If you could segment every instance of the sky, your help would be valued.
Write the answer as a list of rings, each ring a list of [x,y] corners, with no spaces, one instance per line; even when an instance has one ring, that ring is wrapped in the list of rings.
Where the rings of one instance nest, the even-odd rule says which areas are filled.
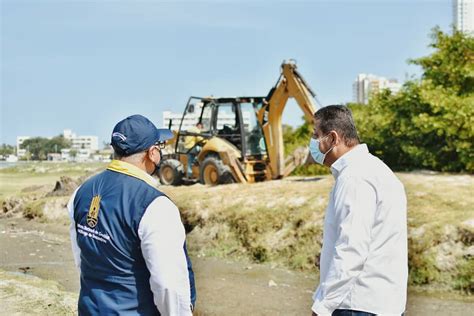
[[[163,111],[182,112],[189,96],[223,96],[266,95],[278,78],[282,61],[291,58],[295,59],[299,70],[324,105],[348,102],[352,100],[352,84],[358,73],[370,73],[402,81],[421,74],[419,68],[407,63],[408,59],[429,55],[430,29],[437,25],[445,32],[450,32],[453,17],[451,0],[427,1],[417,0],[327,1],[208,1],[50,0],[1,0],[0,50],[0,143],[15,144],[17,136],[55,136],[70,128],[78,135],[98,135],[100,144],[109,141],[112,129],[117,122],[131,114],[143,114],[161,128]],[[284,111],[284,124],[299,125],[303,114],[293,101]]]

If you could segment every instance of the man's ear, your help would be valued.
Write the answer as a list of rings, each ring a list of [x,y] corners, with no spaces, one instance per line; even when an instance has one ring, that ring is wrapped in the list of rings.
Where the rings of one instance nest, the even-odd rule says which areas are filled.
[[[154,152],[153,154],[154,150],[153,149],[149,149],[146,153],[145,157],[144,155],[144,160],[148,159],[149,161],[153,161],[153,156]]]
[[[329,133],[332,135],[332,145],[335,146],[339,145],[342,140],[342,139],[339,134],[335,131],[334,130]]]
[[[154,161],[159,158],[161,160],[162,156],[161,158],[160,150],[153,150],[155,149],[148,151],[149,157],[149,159],[152,161]]]

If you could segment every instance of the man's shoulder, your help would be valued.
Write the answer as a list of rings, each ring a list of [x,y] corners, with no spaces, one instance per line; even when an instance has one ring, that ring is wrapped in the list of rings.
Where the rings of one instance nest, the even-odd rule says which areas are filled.
[[[367,183],[372,186],[377,190],[381,185],[385,187],[390,187],[403,185],[395,174],[388,165],[384,163],[381,159],[369,153],[367,154],[366,159],[357,161],[347,167],[341,175],[340,177],[342,183],[350,184]]]
[[[152,195],[156,197],[163,196],[167,195],[161,191],[156,187],[139,178],[118,172],[107,169],[91,177],[86,180],[81,184],[80,189],[82,191],[86,190],[98,185],[106,185],[109,189],[114,188],[115,191],[121,187],[123,190],[132,189],[140,194],[145,195]]]
[[[375,181],[379,178],[385,177],[389,177],[393,175],[393,173],[387,165],[381,160],[377,157],[369,153],[362,159],[356,160],[349,164],[343,169],[336,182],[343,183],[353,183],[366,182],[371,183]]]

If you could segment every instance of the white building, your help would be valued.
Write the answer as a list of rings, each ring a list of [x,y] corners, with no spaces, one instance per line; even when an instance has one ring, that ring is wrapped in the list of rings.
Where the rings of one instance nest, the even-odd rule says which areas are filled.
[[[388,79],[371,74],[359,74],[353,84],[353,101],[357,103],[368,104],[369,99],[375,94],[385,89],[389,89],[392,93],[396,93],[401,89],[401,84],[395,79]]]
[[[22,157],[26,155],[27,149],[22,149],[21,146],[25,140],[32,138],[29,136],[17,136],[16,145],[17,158],[18,157]]]
[[[163,111],[163,128],[169,128],[170,122],[171,120],[171,130],[178,131],[179,129],[183,114],[181,113],[175,113],[168,111]],[[181,128],[182,131],[188,130],[189,128],[194,127],[197,123],[199,119],[200,113],[194,112],[196,113],[187,113],[184,118]],[[226,124],[233,126],[235,123],[235,114],[229,114],[225,113],[220,115],[217,125],[217,128],[220,129]],[[248,125],[250,121],[250,112],[242,112],[243,117],[244,125]],[[205,122],[202,123],[206,126]]]
[[[73,149],[80,150],[84,149],[89,151],[91,154],[99,149],[98,142],[98,137],[96,136],[77,136],[71,140],[72,143],[71,148]]]
[[[63,132],[63,137],[71,142],[71,150],[76,150],[77,156],[75,157],[80,157],[83,161],[87,155],[87,157],[99,150],[98,137],[96,136],[78,136],[69,129],[65,129]],[[31,138],[31,136],[17,136],[17,156],[21,157],[25,156],[28,149],[26,148],[20,148],[24,141]],[[61,155],[63,160],[69,160],[70,157],[68,148],[67,151],[63,153],[63,150]],[[52,139],[49,136],[48,139]],[[67,157],[67,159],[64,158]]]
[[[174,113],[170,111],[164,111],[162,114],[163,118],[163,122],[162,127],[165,128],[169,128],[174,131],[176,131],[179,129],[180,125],[183,115],[183,113]],[[191,114],[187,114],[183,123],[182,129],[185,130],[193,126],[197,123],[199,116],[199,114],[195,113]],[[171,128],[170,125],[170,120],[171,122]]]
[[[87,149],[91,152],[96,152],[99,148],[98,141],[98,137],[96,136],[78,136],[69,129],[67,129],[63,131],[63,137],[66,139],[71,141],[71,149],[79,150],[83,149]]]
[[[453,15],[454,25],[457,30],[470,34],[474,36],[474,0],[453,0]]]

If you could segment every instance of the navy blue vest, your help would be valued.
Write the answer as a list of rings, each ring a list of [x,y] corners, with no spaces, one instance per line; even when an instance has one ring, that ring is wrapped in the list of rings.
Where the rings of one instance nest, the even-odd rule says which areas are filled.
[[[81,252],[81,288],[78,307],[80,315],[160,315],[153,301],[153,296],[149,283],[150,275],[141,252],[138,230],[140,221],[146,209],[152,201],[164,194],[140,179],[116,171],[106,170],[87,181],[80,187],[74,200],[74,219],[76,224],[77,242]],[[194,305],[195,297],[194,276],[192,270],[191,263],[187,255],[185,244],[184,249],[187,258],[191,289],[191,298]]]

